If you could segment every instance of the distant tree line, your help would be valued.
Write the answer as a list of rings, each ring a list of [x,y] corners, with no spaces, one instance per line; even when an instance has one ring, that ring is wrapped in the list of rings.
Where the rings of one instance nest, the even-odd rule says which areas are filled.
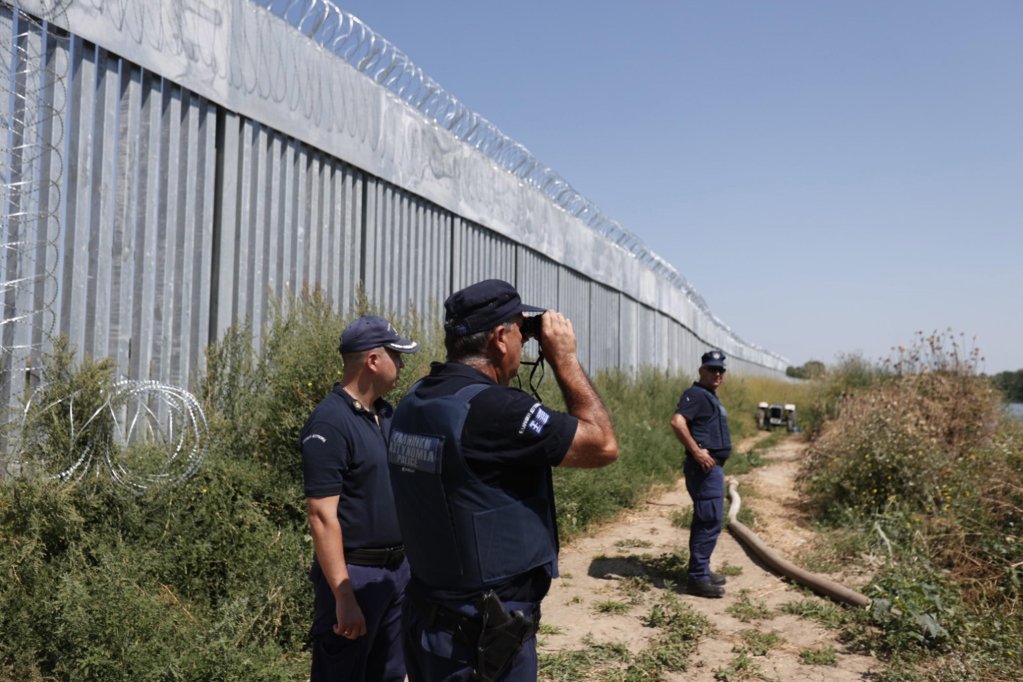
[[[991,381],[996,388],[1004,394],[1009,402],[1023,402],[1023,369],[1013,371],[1008,371],[1002,372],[991,377]]]
[[[786,371],[786,375],[793,378],[806,379],[819,379],[825,374],[826,368],[823,362],[811,360],[798,367],[792,366],[787,367]]]

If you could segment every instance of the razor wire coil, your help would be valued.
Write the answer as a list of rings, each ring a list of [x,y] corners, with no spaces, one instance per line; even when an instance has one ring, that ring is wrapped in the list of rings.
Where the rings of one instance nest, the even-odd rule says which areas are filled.
[[[19,431],[16,435],[14,466],[8,465],[8,473],[17,475],[36,471],[51,479],[70,483],[82,480],[90,471],[98,475],[105,469],[114,481],[137,495],[153,487],[179,484],[194,476],[204,460],[208,449],[207,419],[196,396],[181,388],[156,381],[124,379],[116,382],[100,398],[98,406],[88,405],[83,413],[79,400],[86,401],[86,394],[80,390],[54,398],[45,398],[45,385],[37,389],[24,407]],[[106,429],[107,433],[94,438],[90,430]]]
[[[25,378],[37,368],[39,353],[50,345],[56,321],[58,246],[60,231],[61,180],[64,172],[61,146],[64,136],[64,119],[53,103],[66,100],[66,63],[54,57],[54,45],[63,38],[50,21],[22,11],[18,2],[0,2],[5,31],[0,31],[0,86],[0,407],[25,390]],[[63,11],[58,4],[44,7],[49,18]],[[6,421],[0,412],[0,427]]]

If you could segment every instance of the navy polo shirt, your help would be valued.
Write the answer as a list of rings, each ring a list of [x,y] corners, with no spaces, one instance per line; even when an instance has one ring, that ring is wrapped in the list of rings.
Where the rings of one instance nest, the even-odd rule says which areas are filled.
[[[381,398],[373,405],[380,422],[379,427],[373,413],[343,390],[340,384],[335,384],[331,393],[316,406],[300,433],[305,495],[312,498],[340,495],[338,511],[345,550],[399,546],[402,541],[393,499],[387,461],[387,443],[393,411],[392,406]]]
[[[727,412],[714,392],[696,382],[683,393],[676,408],[676,413],[685,417],[689,430],[697,444],[709,451],[711,455],[720,461],[727,459],[732,448],[727,420]]]

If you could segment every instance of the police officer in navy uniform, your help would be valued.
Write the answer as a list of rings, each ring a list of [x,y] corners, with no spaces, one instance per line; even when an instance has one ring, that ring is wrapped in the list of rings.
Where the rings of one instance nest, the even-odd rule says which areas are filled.
[[[435,682],[451,680],[535,681],[537,677],[536,633],[540,604],[557,572],[558,538],[550,467],[602,467],[615,461],[619,452],[609,414],[578,360],[572,323],[560,313],[522,304],[516,288],[501,280],[485,280],[452,294],[445,303],[445,341],[448,362],[434,363],[428,376],[413,386],[396,408],[389,451],[390,468],[398,513],[412,572],[404,613],[405,653],[410,682]],[[519,389],[508,387],[520,365],[525,317],[539,314],[539,344],[564,397],[568,413],[554,411]]]
[[[394,388],[403,364],[402,354],[416,352],[418,343],[401,338],[385,319],[366,315],[351,322],[342,333],[340,347],[344,367],[341,380],[315,408],[300,434],[306,500],[315,556],[309,575],[314,587],[314,618],[310,633],[312,641],[312,681],[399,682],[406,679],[400,627],[401,608],[410,573],[394,508],[386,455],[393,409],[381,396]]]
[[[725,355],[719,350],[713,350],[702,355],[698,381],[683,393],[671,421],[672,430],[685,448],[684,474],[687,490],[693,502],[693,516],[690,528],[687,592],[702,597],[723,597],[726,578],[710,571],[710,559],[723,525],[724,463],[731,453],[731,444],[726,411],[715,393],[725,379]]]

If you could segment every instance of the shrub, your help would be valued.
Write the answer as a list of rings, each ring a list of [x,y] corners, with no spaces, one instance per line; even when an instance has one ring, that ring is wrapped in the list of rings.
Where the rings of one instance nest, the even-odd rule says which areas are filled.
[[[883,542],[885,564],[863,591],[874,599],[872,608],[849,630],[861,643],[891,660],[895,676],[916,674],[910,669],[923,666],[928,679],[949,679],[947,664],[954,662],[953,679],[1019,679],[1018,641],[1023,629],[1020,611],[1020,564],[1023,516],[1023,435],[1018,422],[1005,419],[1000,397],[987,381],[975,374],[979,356],[960,336],[933,334],[899,350],[879,368],[857,373],[870,381],[844,392],[834,405],[820,411],[830,415],[804,461],[803,482],[808,502],[823,520],[843,527],[846,533],[858,530],[876,547]],[[935,652],[946,652],[946,658],[926,663]]]
[[[833,518],[850,512],[863,518],[894,506],[920,512],[940,510],[966,491],[963,470],[975,468],[980,452],[991,444],[999,421],[998,396],[988,383],[972,375],[949,372],[928,372],[909,374],[897,374],[845,397],[840,404],[840,417],[829,424],[810,449],[803,469],[806,490],[811,501],[825,517]]]
[[[24,421],[12,434],[22,469],[29,473],[58,476],[65,480],[75,480],[87,474],[91,460],[100,458],[112,446],[113,422],[109,411],[105,408],[113,382],[114,366],[110,359],[96,360],[87,356],[77,364],[68,339],[62,336],[55,339],[53,351],[44,358],[42,375],[45,382],[28,396]]]

